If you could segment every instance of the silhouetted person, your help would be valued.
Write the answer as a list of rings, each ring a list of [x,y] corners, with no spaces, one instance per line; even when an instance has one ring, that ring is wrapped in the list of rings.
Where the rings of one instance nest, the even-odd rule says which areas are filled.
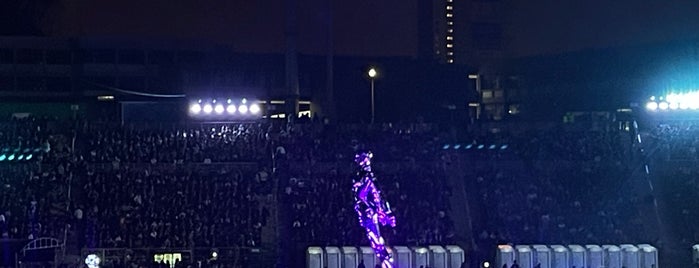
[[[359,264],[358,264],[357,268],[366,268],[363,260],[364,259],[360,260]]]

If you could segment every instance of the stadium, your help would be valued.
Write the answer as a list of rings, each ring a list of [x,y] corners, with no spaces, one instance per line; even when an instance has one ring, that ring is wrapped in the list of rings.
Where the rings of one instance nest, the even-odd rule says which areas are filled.
[[[627,43],[594,38],[555,38],[556,28],[542,37],[511,21],[519,11],[532,26],[542,14],[512,1],[407,1],[401,9],[389,1],[366,3],[278,1],[271,5],[250,2],[210,3],[102,3],[35,1],[7,4],[0,17],[0,267],[195,268],[630,268],[695,267],[699,266],[699,92],[697,42],[692,36],[658,41],[630,37]],[[552,38],[527,46],[519,35]],[[570,2],[554,13],[572,12]],[[577,22],[575,36],[587,34]],[[605,21],[604,13],[588,21]]]

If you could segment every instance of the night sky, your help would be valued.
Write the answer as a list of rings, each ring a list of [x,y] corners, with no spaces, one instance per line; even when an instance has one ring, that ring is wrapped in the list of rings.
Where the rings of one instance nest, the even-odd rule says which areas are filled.
[[[37,16],[42,33],[58,36],[93,35],[122,35],[198,39],[231,45],[239,51],[262,52],[281,52],[284,46],[284,0],[245,1],[233,0],[201,0],[197,1],[133,0],[107,1],[81,0],[27,0],[15,1],[2,11],[4,28],[16,28],[15,34],[21,34],[27,27],[21,26]],[[557,1],[553,0],[523,1],[512,0],[509,10],[512,34],[507,40],[515,56],[558,53],[583,49],[655,43],[699,38],[699,1],[689,0],[589,0],[583,1],[573,0]],[[333,11],[335,52],[340,55],[385,56],[414,56],[417,50],[417,0],[392,0],[372,1],[360,0],[356,1],[333,1]],[[302,53],[323,54],[326,42],[326,30],[331,12],[328,12],[329,0],[299,0],[299,48]],[[32,12],[28,2],[38,3]],[[10,25],[18,21],[17,27]]]

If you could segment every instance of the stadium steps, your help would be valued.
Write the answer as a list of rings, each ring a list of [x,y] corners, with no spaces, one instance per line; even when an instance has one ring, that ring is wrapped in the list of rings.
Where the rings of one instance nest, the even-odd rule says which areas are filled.
[[[456,243],[466,250],[470,250],[474,248],[475,244],[473,231],[471,209],[467,191],[466,184],[463,178],[463,174],[466,174],[464,170],[460,170],[467,165],[461,163],[462,159],[458,156],[456,160],[446,167],[447,181],[448,185],[453,189],[449,201],[452,209],[450,213],[454,224],[456,237],[454,239]]]

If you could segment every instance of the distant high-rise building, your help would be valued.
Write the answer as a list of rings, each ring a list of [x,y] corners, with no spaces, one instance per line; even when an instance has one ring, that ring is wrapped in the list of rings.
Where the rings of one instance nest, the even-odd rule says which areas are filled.
[[[421,58],[429,58],[445,64],[465,64],[481,69],[489,69],[509,53],[506,44],[508,24],[508,0],[423,0],[418,2],[419,16],[418,20],[419,28],[419,43],[418,47]]]

